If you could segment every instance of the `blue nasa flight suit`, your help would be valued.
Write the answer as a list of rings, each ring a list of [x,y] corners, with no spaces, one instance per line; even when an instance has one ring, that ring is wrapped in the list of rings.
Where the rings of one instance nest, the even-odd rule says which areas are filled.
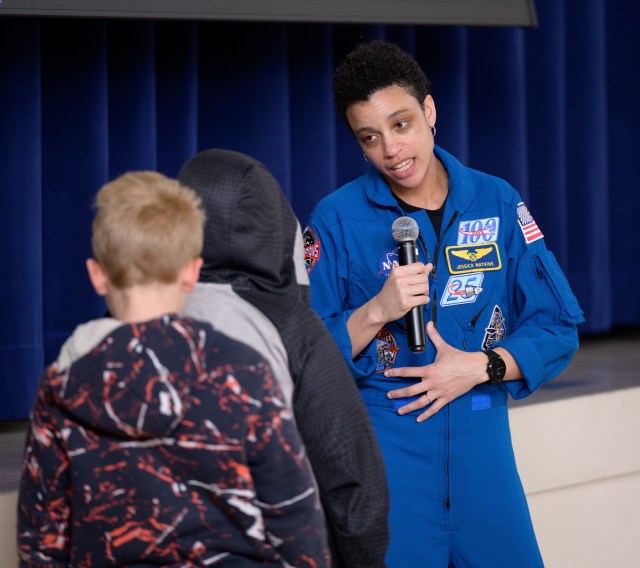
[[[386,324],[367,348],[353,361],[346,323],[352,312],[379,292],[398,254],[390,229],[397,218],[405,215],[379,173],[374,169],[323,199],[312,214],[304,236],[307,265],[312,285],[312,303],[346,357],[372,419],[386,464],[391,498],[391,540],[386,560],[390,568],[435,567],[534,567],[543,566],[514,457],[507,414],[507,393],[519,400],[564,370],[578,347],[576,324],[583,321],[582,311],[552,253],[545,247],[543,236],[517,192],[503,180],[468,168],[437,146],[435,152],[449,174],[449,188],[439,240],[425,211],[408,214],[419,224],[418,250],[421,262],[433,262],[436,268],[430,279],[430,303],[424,307],[425,321],[432,319],[446,343],[469,352],[502,345],[516,358],[525,379],[497,385],[480,385],[445,406],[439,413],[422,423],[415,422],[420,410],[400,417],[396,410],[411,399],[387,400],[387,392],[413,383],[405,378],[384,378],[385,368],[428,365],[434,361],[436,351],[430,341],[422,355],[408,349],[403,319]]]

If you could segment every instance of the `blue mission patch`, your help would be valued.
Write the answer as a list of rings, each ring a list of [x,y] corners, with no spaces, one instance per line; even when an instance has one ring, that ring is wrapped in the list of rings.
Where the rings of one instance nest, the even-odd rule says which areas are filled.
[[[466,246],[481,245],[488,242],[497,241],[500,221],[499,217],[491,217],[489,218],[461,221],[459,224],[457,239],[457,244]]]
[[[475,302],[482,290],[481,284],[484,278],[484,274],[480,272],[450,276],[440,301],[440,306],[445,307]]]

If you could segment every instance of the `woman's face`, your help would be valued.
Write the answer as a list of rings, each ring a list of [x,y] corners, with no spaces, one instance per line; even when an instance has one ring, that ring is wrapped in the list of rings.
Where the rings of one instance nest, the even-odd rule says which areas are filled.
[[[374,92],[367,101],[352,104],[347,111],[348,122],[368,160],[381,172],[394,192],[401,198],[410,190],[427,188],[431,176],[435,175],[435,158],[433,152],[434,141],[430,128],[435,125],[436,114],[433,99],[429,94],[421,106],[415,98],[400,86],[394,85]]]

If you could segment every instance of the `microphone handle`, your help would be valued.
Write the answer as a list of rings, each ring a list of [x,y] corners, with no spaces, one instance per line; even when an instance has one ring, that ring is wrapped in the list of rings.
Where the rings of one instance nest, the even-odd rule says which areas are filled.
[[[408,344],[411,351],[417,353],[423,353],[426,347],[425,326],[424,320],[423,305],[413,307],[405,316],[405,322],[407,329]]]
[[[408,345],[411,351],[418,353],[424,352],[426,346],[425,325],[424,320],[423,305],[413,307],[405,316],[405,323],[407,330]],[[418,261],[418,251],[415,241],[403,241],[398,244],[399,265],[404,266]]]

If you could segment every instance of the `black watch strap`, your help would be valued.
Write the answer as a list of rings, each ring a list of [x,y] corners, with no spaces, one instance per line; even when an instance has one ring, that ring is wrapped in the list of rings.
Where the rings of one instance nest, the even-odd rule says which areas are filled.
[[[487,384],[496,384],[502,382],[506,374],[506,364],[500,355],[491,349],[488,349],[483,352],[488,356],[487,372],[488,378]]]

